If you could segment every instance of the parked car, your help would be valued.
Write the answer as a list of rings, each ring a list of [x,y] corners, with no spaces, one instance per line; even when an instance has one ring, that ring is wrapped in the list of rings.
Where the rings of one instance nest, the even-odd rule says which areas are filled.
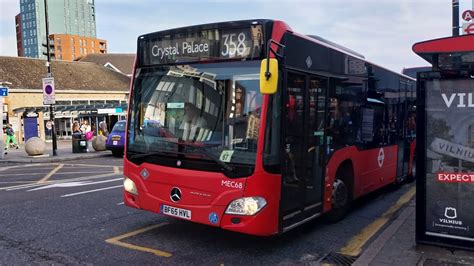
[[[106,144],[106,148],[107,150],[111,150],[113,155],[117,157],[119,157],[123,156],[124,149],[125,137],[126,122],[125,120],[121,120],[117,122],[116,123],[113,128],[107,139]]]

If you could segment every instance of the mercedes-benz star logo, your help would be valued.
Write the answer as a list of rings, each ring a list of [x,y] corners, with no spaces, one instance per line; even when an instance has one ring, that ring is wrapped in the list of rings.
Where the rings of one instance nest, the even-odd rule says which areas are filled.
[[[170,199],[174,202],[178,202],[181,198],[181,190],[179,188],[175,187],[173,188],[172,189],[170,195]]]

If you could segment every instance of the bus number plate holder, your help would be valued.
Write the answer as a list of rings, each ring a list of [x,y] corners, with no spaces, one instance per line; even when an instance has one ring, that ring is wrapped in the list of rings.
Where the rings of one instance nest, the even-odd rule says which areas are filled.
[[[160,209],[161,213],[171,216],[185,219],[190,220],[191,220],[191,211],[189,210],[178,208],[162,204]]]

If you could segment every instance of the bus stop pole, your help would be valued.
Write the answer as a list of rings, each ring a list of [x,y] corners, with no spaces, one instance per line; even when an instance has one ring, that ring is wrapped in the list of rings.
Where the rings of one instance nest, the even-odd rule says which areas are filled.
[[[49,30],[48,11],[47,0],[44,0],[45,11],[45,15],[46,37],[46,42],[47,58],[48,78],[52,77],[51,64],[49,40]],[[54,114],[54,107],[52,103],[49,108],[50,114],[50,119],[52,126],[51,130],[52,132],[52,142],[53,156],[57,156],[57,144],[55,131]]]

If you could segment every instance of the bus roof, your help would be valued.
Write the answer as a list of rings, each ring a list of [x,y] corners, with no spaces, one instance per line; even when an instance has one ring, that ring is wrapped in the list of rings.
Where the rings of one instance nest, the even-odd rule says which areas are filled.
[[[236,27],[244,25],[251,25],[256,23],[264,25],[270,22],[272,22],[275,20],[267,19],[249,19],[251,20],[246,20],[230,21],[210,23],[195,25],[186,26],[177,28],[163,30],[145,34],[139,36],[138,39],[140,39],[158,36],[173,34],[185,32],[191,32],[195,30],[203,30],[221,28],[225,28]]]
[[[336,47],[349,53],[355,56],[365,59],[365,56],[348,48],[333,42],[316,35],[306,35],[309,37],[317,40],[328,44],[331,46]]]

